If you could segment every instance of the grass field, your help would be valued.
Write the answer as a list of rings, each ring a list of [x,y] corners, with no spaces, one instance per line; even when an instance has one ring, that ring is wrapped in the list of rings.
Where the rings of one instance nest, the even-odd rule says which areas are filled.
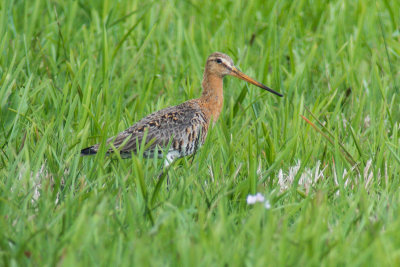
[[[400,266],[400,98],[400,2],[363,0],[256,1],[182,1],[86,0],[72,1],[50,0],[6,0],[0,2],[0,266],[352,266]],[[210,131],[205,144],[194,159],[184,158],[177,161],[170,171],[171,185],[156,180],[163,160],[145,159],[139,154],[131,159],[122,160],[118,157],[80,157],[80,149],[99,142],[123,130],[153,111],[200,96],[202,74],[206,58],[214,51],[227,53],[244,72],[285,95],[280,98],[235,78],[225,77],[224,109],[220,119]],[[266,209],[263,203],[247,205],[246,196],[260,192],[270,204]]]

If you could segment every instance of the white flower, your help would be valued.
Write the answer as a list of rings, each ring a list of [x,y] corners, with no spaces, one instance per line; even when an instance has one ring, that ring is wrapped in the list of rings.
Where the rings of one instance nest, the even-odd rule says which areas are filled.
[[[247,198],[247,204],[250,205],[254,204],[258,202],[264,202],[265,198],[264,197],[261,193],[257,193],[256,195],[248,195]]]
[[[257,202],[263,202],[265,200],[264,196],[260,193],[257,193],[255,196]]]
[[[255,204],[256,202],[256,196],[250,195],[248,195],[247,198],[247,204],[250,205]]]
[[[247,204],[250,205],[256,204],[257,202],[264,203],[264,207],[267,209],[270,209],[271,207],[271,205],[269,201],[265,199],[265,197],[260,193],[255,194],[257,195],[252,195],[250,194],[248,195],[246,201],[247,199]]]

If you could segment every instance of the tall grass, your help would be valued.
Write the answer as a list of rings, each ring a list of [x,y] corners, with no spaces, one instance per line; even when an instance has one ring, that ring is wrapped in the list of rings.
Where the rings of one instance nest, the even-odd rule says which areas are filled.
[[[400,3],[396,1],[227,1],[113,1],[5,0],[0,6],[0,265],[66,266],[119,265],[277,266],[400,265],[398,230],[400,226],[399,188],[400,168],[400,103],[398,94],[400,86]],[[225,104],[221,118],[210,131],[206,143],[193,159],[185,158],[178,160],[169,171],[170,185],[156,179],[163,162],[156,159],[144,159],[141,153],[131,159],[99,155],[83,158],[78,155],[81,148],[99,142],[125,129],[149,113],[200,96],[202,74],[206,57],[215,50],[227,53],[243,71],[286,95],[281,99],[234,78],[225,78]],[[261,205],[247,206],[246,196],[260,191],[271,204],[270,210]]]

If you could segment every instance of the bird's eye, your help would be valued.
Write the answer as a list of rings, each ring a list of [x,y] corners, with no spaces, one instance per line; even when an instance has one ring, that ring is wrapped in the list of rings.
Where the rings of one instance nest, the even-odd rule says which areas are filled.
[[[218,58],[217,57],[216,62],[219,64],[223,63],[222,62],[222,60]]]

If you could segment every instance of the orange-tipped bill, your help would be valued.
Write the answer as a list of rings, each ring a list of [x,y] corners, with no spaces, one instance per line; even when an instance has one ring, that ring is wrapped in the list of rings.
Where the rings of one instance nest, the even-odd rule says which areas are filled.
[[[248,82],[253,84],[278,96],[283,97],[283,95],[277,92],[261,83],[248,76],[240,71],[235,67],[233,67],[231,71],[231,75]]]

